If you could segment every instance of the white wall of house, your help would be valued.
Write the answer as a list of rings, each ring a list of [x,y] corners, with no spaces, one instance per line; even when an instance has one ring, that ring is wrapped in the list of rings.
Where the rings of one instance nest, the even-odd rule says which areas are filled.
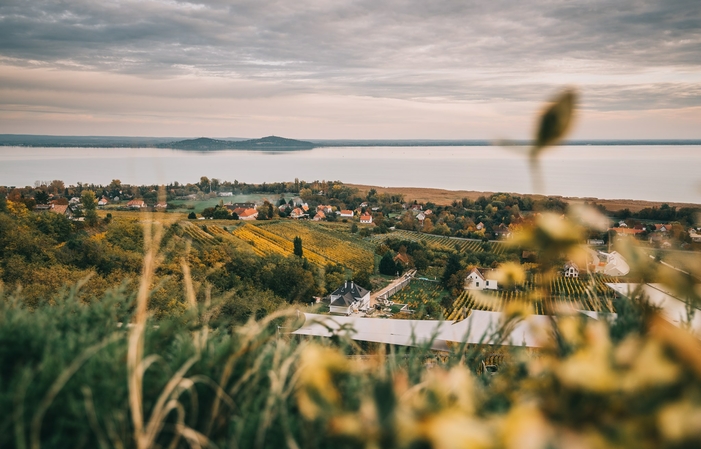
[[[473,290],[483,290],[487,289],[492,290],[498,290],[498,285],[497,280],[485,279],[476,272],[472,271],[466,278],[466,288]]]

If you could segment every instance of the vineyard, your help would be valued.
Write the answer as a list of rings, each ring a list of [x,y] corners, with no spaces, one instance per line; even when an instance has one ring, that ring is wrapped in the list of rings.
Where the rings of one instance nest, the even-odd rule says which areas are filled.
[[[189,237],[190,237],[192,241],[198,243],[202,245],[207,245],[216,244],[217,240],[211,235],[206,232],[198,226],[187,222],[181,222],[180,224],[184,234]]]
[[[343,265],[354,270],[361,270],[372,271],[374,267],[374,248],[371,243],[358,239],[343,239],[338,232],[331,231],[316,225],[294,221],[276,221],[259,228],[264,231],[274,235],[291,243],[294,237],[298,236],[302,239],[305,255],[310,251],[324,258],[326,263],[330,262]]]
[[[430,302],[438,303],[443,295],[445,291],[439,283],[413,279],[409,285],[401,291],[391,297],[391,301],[398,304],[408,304],[409,309],[417,310],[422,304]]]
[[[614,293],[604,284],[610,282],[617,282],[616,278],[605,276],[594,276],[588,282],[578,278],[569,278],[558,276],[549,283],[550,295],[533,301],[532,295],[535,290],[535,285],[540,285],[539,278],[526,282],[524,291],[480,291],[478,295],[466,290],[455,301],[451,309],[446,311],[445,315],[448,320],[461,319],[465,311],[474,310],[501,311],[511,302],[523,302],[532,304],[535,314],[546,314],[548,310],[554,310],[563,305],[574,309],[601,312],[614,312],[612,304]]]
[[[394,237],[403,240],[421,242],[425,242],[430,247],[442,250],[453,250],[457,249],[461,252],[481,252],[485,251],[483,245],[487,247],[489,251],[499,255],[505,252],[506,246],[504,243],[491,241],[486,243],[478,240],[474,240],[434,235],[404,230],[395,230],[391,234],[377,235],[371,238],[376,241],[381,241],[389,237]]]
[[[252,252],[259,255],[265,255],[262,251],[258,250],[253,246],[241,239],[236,237],[230,232],[225,229],[220,227],[216,225],[210,225],[207,227],[207,231],[214,236],[222,239],[232,244],[239,250]]]

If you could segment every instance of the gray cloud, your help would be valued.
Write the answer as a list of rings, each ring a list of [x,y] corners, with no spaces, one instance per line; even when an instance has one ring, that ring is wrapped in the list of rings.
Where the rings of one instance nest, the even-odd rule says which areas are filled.
[[[195,2],[171,1],[7,1],[0,4],[0,57],[8,64],[104,71],[167,79],[183,73],[259,81],[262,87],[255,94],[327,93],[430,101],[434,99],[476,102],[500,100],[537,101],[563,83],[586,86],[585,106],[601,110],[632,109],[640,107],[682,107],[699,104],[698,76],[701,71],[701,9],[696,1],[537,1],[533,2],[489,1],[441,2],[360,0],[353,2],[268,0]]]

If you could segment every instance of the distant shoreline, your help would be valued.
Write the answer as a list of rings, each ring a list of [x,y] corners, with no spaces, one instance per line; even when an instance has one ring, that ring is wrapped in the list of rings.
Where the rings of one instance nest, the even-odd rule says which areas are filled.
[[[179,148],[170,148],[170,144],[176,145],[183,141],[194,141],[202,139],[186,139],[175,137],[78,136],[23,135],[17,134],[0,134],[0,147],[35,147],[58,148],[154,148],[175,149]],[[528,146],[530,142],[523,140],[516,140],[505,142],[483,139],[461,139],[457,140],[425,139],[305,139],[305,143],[312,143],[314,148],[333,147],[447,147],[470,146],[499,146],[505,144],[521,146]],[[663,145],[701,145],[701,139],[606,139],[590,140],[565,141],[562,146],[629,146],[636,145],[640,146]],[[280,146],[276,148],[235,148],[248,139],[230,137],[231,138],[208,139],[221,143],[230,142],[232,147],[211,149],[201,151],[249,150],[272,151],[282,149],[303,151],[310,148],[284,148]],[[182,151],[199,151],[195,148],[188,149]],[[263,139],[249,139],[254,141]]]
[[[587,197],[566,197],[559,195],[546,195],[526,194],[514,192],[500,192],[457,190],[451,190],[432,188],[406,187],[386,187],[343,183],[346,185],[357,189],[361,195],[366,195],[370,189],[375,189],[378,194],[387,193],[402,194],[408,200],[422,202],[432,202],[438,205],[448,205],[463,198],[475,200],[482,196],[487,196],[497,193],[507,193],[523,197],[538,198],[557,198],[571,204],[580,204],[586,202],[599,204],[604,206],[610,211],[628,209],[633,213],[649,207],[659,207],[663,204],[667,204],[672,207],[701,207],[701,204],[679,202],[624,199],[603,199]]]

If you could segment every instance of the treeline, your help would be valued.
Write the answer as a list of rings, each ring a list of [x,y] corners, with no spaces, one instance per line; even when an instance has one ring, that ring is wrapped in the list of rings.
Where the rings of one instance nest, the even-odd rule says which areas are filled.
[[[616,212],[612,215],[621,220],[634,219],[667,222],[679,222],[686,226],[691,226],[695,224],[697,220],[696,218],[701,210],[700,208],[686,207],[678,208],[665,203],[658,207],[651,207],[645,208],[637,212],[632,212],[627,208]]]

